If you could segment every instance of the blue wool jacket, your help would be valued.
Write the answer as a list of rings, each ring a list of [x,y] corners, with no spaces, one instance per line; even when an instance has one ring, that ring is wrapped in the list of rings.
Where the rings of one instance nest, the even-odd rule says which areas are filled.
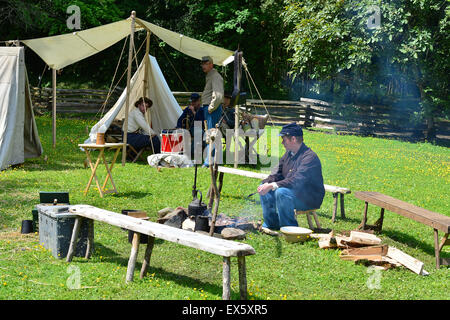
[[[292,152],[288,151],[282,156],[278,165],[267,178],[262,181],[262,183],[269,182],[267,183],[276,182],[279,187],[282,187],[292,189],[301,200],[309,207],[313,209],[319,209],[322,203],[325,193],[320,159],[318,157],[312,150],[303,143],[296,154],[292,154]]]

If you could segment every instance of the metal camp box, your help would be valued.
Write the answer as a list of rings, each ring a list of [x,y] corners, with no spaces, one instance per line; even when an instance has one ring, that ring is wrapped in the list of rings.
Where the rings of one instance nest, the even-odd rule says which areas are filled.
[[[36,206],[39,214],[39,241],[41,245],[47,249],[51,250],[53,256],[59,259],[66,258],[70,244],[73,227],[77,216],[72,214],[68,211],[71,206],[66,204],[60,204],[56,205],[50,204],[40,204]],[[86,252],[88,231],[88,223],[84,218],[80,230],[78,242],[75,251],[75,256],[84,257]]]

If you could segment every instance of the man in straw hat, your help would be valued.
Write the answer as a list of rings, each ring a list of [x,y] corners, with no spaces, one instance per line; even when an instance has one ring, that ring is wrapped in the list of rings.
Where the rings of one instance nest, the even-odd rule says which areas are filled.
[[[139,152],[142,148],[150,146],[153,150],[153,154],[160,153],[160,147],[161,143],[157,134],[150,126],[145,119],[144,115],[147,110],[150,109],[153,104],[152,100],[146,97],[142,97],[137,101],[135,103],[135,108],[129,112],[128,121],[127,143],[131,145],[135,150]]]

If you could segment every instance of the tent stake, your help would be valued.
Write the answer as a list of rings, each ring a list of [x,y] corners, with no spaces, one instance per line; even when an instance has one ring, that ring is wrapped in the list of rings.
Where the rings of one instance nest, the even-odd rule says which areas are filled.
[[[127,85],[126,106],[124,123],[123,128],[124,137],[123,140],[124,146],[123,144],[122,159],[122,166],[125,166],[126,158],[127,138],[128,122],[128,118],[130,99],[130,94],[131,72],[132,64],[133,50],[134,42],[135,22],[136,12],[132,10],[131,17],[131,28],[129,48],[128,66],[127,81]]]
[[[56,69],[52,69],[52,74],[53,90],[52,109],[52,136],[53,148],[57,147],[56,146]]]

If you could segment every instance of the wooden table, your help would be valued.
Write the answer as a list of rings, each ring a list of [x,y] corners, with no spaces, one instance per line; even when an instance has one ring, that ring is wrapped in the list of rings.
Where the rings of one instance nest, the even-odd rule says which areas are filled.
[[[78,146],[84,149],[92,172],[88,183],[84,193],[86,195],[91,185],[93,179],[95,179],[97,187],[101,197],[106,193],[118,193],[114,182],[111,173],[115,163],[118,155],[123,146],[123,143],[105,143],[104,145],[92,144],[79,144]],[[102,187],[100,184],[96,172],[102,159],[107,171],[107,175]],[[115,150],[114,156],[111,164],[109,166],[105,157],[105,150]],[[91,159],[90,150],[99,150],[99,154],[96,162],[93,164]],[[113,189],[108,191],[104,191],[107,183],[110,179]]]

